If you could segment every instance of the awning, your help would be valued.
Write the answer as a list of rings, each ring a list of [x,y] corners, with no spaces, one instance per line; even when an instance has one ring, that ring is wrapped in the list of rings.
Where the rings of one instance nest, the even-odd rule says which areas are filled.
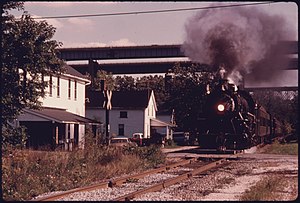
[[[175,127],[176,126],[170,123],[167,123],[163,121],[156,119],[152,119],[154,118],[150,119],[150,123],[151,127],[167,127],[167,126],[171,127]]]
[[[19,121],[36,121],[43,120],[61,123],[65,123],[84,124],[88,124],[99,125],[102,123],[85,117],[84,117],[68,112],[67,111],[63,109],[53,108],[43,108],[40,110],[26,109],[22,109],[24,110],[24,114],[20,116]]]

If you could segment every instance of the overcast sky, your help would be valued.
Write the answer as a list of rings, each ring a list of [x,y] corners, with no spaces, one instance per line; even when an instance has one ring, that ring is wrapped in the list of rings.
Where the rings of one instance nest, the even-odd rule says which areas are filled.
[[[57,28],[55,39],[63,43],[63,47],[71,47],[110,46],[142,45],[163,44],[182,44],[185,38],[185,31],[184,26],[188,19],[202,10],[195,10],[193,11],[187,11],[130,15],[112,16],[76,18],[56,19],[47,19],[48,22]],[[210,6],[211,2],[96,2],[70,2],[25,2],[25,9],[34,17],[58,16],[90,14],[99,14],[156,10],[175,9],[192,8]],[[292,2],[278,2],[280,3],[252,6],[261,8],[271,15],[281,15],[285,17],[295,31],[295,38],[296,40],[298,29],[298,14],[297,5]],[[226,2],[219,2],[220,5],[230,4]],[[233,4],[237,4],[241,2],[233,2]],[[231,8],[222,8],[226,10]]]

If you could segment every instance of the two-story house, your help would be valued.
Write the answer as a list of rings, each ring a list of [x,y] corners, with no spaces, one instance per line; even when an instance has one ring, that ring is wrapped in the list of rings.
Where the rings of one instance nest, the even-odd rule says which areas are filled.
[[[45,98],[39,98],[43,105],[41,110],[24,109],[24,113],[18,117],[17,123],[26,127],[28,135],[29,135],[28,146],[32,148],[49,147],[53,149],[59,147],[67,150],[71,150],[75,147],[84,148],[84,141],[85,129],[87,125],[92,126],[100,125],[99,123],[85,117],[85,89],[86,85],[90,84],[90,80],[70,66],[65,65],[66,72],[58,75],[45,76],[44,80],[49,82],[49,86],[45,89],[46,93]]]
[[[157,107],[153,91],[143,90],[145,91],[115,91],[112,93],[111,102],[112,107],[109,111],[109,116],[110,136],[122,136],[131,137],[133,133],[143,133],[144,138],[150,138],[151,134],[151,130],[157,128],[163,128],[168,140],[169,131],[172,124],[161,121],[156,118]],[[102,103],[106,100],[102,91],[87,91],[86,116],[91,119],[94,119],[102,123],[106,123],[106,111]]]

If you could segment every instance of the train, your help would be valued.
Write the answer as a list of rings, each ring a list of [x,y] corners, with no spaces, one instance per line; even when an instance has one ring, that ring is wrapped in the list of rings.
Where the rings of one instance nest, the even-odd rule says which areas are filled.
[[[281,135],[282,131],[281,124],[271,113],[267,112],[265,108],[257,103],[247,91],[241,90],[235,85],[231,83],[226,79],[220,79],[218,84],[212,89],[207,91],[206,97],[203,105],[203,115],[201,119],[201,131],[198,135],[198,142],[201,148],[216,149],[219,151],[223,151],[231,149],[234,150],[243,150],[262,143],[269,143],[273,139]]]

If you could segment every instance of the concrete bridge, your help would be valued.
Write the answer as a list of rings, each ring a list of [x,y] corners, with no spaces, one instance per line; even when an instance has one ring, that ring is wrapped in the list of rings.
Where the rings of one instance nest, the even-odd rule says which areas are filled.
[[[95,76],[98,70],[104,70],[113,74],[138,74],[161,73],[165,73],[170,69],[174,67],[175,63],[180,62],[180,66],[190,66],[192,63],[185,55],[181,49],[181,45],[152,45],[150,46],[134,46],[122,47],[78,48],[65,48],[59,49],[60,53],[60,58],[69,61],[70,65],[83,74],[88,73]],[[298,70],[298,41],[283,41],[273,47],[276,49],[281,49],[285,55],[297,55],[296,59],[291,57],[289,65],[284,69],[291,70]],[[134,62],[124,62],[124,59],[156,59],[156,61]],[[87,64],[71,64],[70,61],[77,61],[79,60],[86,60]],[[292,90],[298,89],[298,87],[283,87],[282,91],[287,89]],[[108,58],[109,59],[119,62],[113,62],[107,63]],[[121,64],[118,60],[122,60]]]
[[[135,74],[158,73],[166,73],[168,69],[172,68],[175,63],[179,61],[178,58],[187,58],[181,49],[181,45],[152,45],[150,46],[139,46],[117,47],[101,47],[97,48],[93,47],[89,48],[65,48],[59,49],[60,53],[60,58],[66,61],[72,61],[85,60],[88,62],[83,65],[71,65],[76,69],[82,73],[88,72],[94,74],[100,69],[104,70],[113,74]],[[287,54],[298,54],[298,41],[283,41],[273,48],[276,49],[283,49],[283,52]],[[123,59],[160,59],[160,61],[137,62],[107,63],[103,62],[108,59],[118,60]],[[287,68],[285,69],[298,69],[298,58],[292,58]],[[192,63],[187,59],[183,63],[181,59],[181,64],[185,65],[189,65]],[[167,58],[172,59],[172,61],[162,60],[162,58]],[[97,64],[96,60],[100,61],[100,64]]]
[[[63,48],[59,49],[60,52],[59,57],[66,61],[87,60],[95,60],[118,59],[130,59],[153,58],[161,58],[182,57],[186,57],[181,49],[181,45],[162,45],[140,46],[116,47],[101,47],[97,48],[93,47],[89,48]],[[275,49],[283,49],[286,54],[298,54],[298,41],[283,41],[273,48]]]

